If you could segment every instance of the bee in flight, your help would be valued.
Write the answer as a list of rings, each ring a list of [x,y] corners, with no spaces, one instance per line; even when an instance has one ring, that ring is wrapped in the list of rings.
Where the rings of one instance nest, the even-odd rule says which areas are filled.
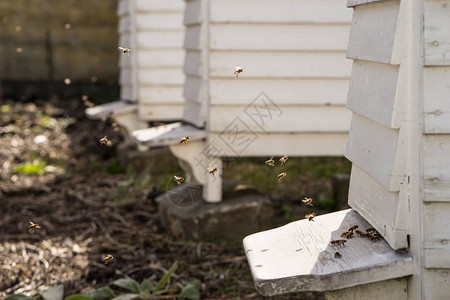
[[[174,176],[174,181],[179,185],[181,185],[184,180],[184,178],[180,176]]]
[[[305,219],[306,218],[310,221],[314,221],[314,217],[317,215],[313,212],[313,213],[305,215]]]
[[[186,144],[187,142],[190,138],[190,136],[187,136],[183,137],[180,141],[180,143]]]
[[[329,242],[333,245],[343,245],[348,241],[341,239],[337,240],[331,240],[331,242]]]
[[[104,136],[104,137],[99,140],[99,141],[101,145],[106,144],[107,144],[108,140],[109,141],[107,137],[108,136]]]
[[[208,173],[213,174],[211,175],[215,175],[216,171],[217,173],[217,168],[210,168],[212,169],[208,169]]]
[[[234,73],[236,76],[237,78],[239,74],[243,72],[243,69],[241,67],[237,66],[236,68],[235,66],[235,70]]]
[[[40,225],[37,224],[30,221],[30,224],[32,225],[29,225],[28,230],[30,233],[34,231],[34,229],[39,229],[41,228]]]
[[[286,155],[284,155],[284,156],[279,159],[279,160],[282,166],[288,159],[288,156]]]
[[[126,54],[129,56],[130,50],[131,52],[131,49],[122,47],[118,47],[118,48],[122,53],[122,57],[125,53]]]
[[[285,172],[283,172],[281,173],[277,176],[279,182],[288,174]]]
[[[340,258],[343,256],[337,251],[334,252],[334,257],[339,258]]]
[[[269,160],[265,161],[265,164],[269,166],[274,167],[275,160],[274,162],[273,158],[272,156]]]
[[[112,255],[108,254],[103,260],[104,264],[107,264],[112,261],[114,257]]]
[[[312,206],[313,206],[312,202],[312,198],[309,198],[305,197],[302,201],[305,205]]]

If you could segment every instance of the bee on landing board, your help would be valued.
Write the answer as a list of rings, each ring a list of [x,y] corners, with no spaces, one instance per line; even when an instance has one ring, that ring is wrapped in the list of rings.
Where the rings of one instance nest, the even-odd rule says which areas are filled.
[[[187,136],[183,137],[180,141],[180,143],[186,144],[187,142],[190,138],[190,136]]]
[[[174,176],[174,181],[177,182],[178,185],[181,185],[184,180],[184,178],[180,176]]]
[[[212,169],[208,169],[208,173],[213,174],[211,175],[215,175],[216,171],[217,173],[217,168],[210,168]]]
[[[340,258],[343,256],[337,251],[334,252],[334,257],[339,258]]]
[[[331,243],[333,245],[339,245],[337,246],[342,245],[343,245],[348,241],[341,239],[337,240],[331,240],[330,244]]]
[[[302,201],[305,205],[312,206],[313,206],[312,202],[312,198],[309,198],[305,197]]]
[[[287,173],[285,172],[280,173],[277,177],[279,182],[285,177],[286,177]]]
[[[113,256],[108,254],[103,260],[103,261],[105,265],[112,261],[114,257]]]
[[[122,47],[118,47],[119,51],[123,52],[122,53],[122,57],[125,53],[126,54],[129,56],[129,54],[131,50],[132,49]]]
[[[39,224],[34,223],[30,221],[30,224],[32,225],[29,225],[28,230],[30,233],[32,232],[36,229],[40,229],[41,228]]]
[[[317,215],[314,213],[309,214],[305,215],[305,219],[306,218],[310,221],[314,221],[314,217]]]
[[[243,72],[243,69],[241,67],[237,66],[236,68],[235,66],[235,70],[234,73],[236,76],[237,78],[239,74]]]
[[[358,227],[358,225],[353,225],[355,226],[351,226],[348,230],[349,232],[352,231],[356,230]]]
[[[288,158],[287,154],[286,156],[285,154],[284,156],[279,159],[279,160],[281,164],[282,165],[287,162]]]
[[[272,156],[269,160],[265,161],[265,164],[269,166],[274,167],[275,160],[274,162],[273,158]]]

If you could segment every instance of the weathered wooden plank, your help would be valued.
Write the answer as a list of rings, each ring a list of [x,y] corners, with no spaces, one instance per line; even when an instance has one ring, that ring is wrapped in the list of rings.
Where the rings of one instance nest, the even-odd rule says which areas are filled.
[[[165,13],[156,13],[150,12],[152,13],[140,13],[137,17],[137,27],[140,31],[145,30],[154,30],[158,31],[183,29],[183,22],[182,24],[183,16],[183,12]]]
[[[184,11],[185,5],[185,4],[183,0],[169,0],[171,1],[163,0],[133,0],[136,1],[136,7],[138,11],[157,11],[161,12],[170,11]]]
[[[450,203],[429,203],[424,204],[423,215],[424,216],[423,227],[424,231],[425,267],[430,268],[445,268],[450,269]]]
[[[423,71],[424,111],[424,129],[425,133],[431,134],[450,133],[450,122],[448,122],[450,115],[450,95],[450,67],[425,67]]]
[[[385,127],[375,122],[354,113],[352,119],[347,147],[345,156],[388,190],[392,192],[399,190],[400,184],[403,180],[402,167],[403,159],[395,159],[404,153],[401,149],[402,141],[403,137],[398,130]]]
[[[180,30],[169,31],[159,32],[151,32],[147,31],[143,32],[138,32],[137,38],[139,49],[151,49],[172,48],[181,49],[183,44],[184,31],[180,29]]]
[[[185,79],[185,81],[183,95],[185,99],[199,104],[207,100],[203,98],[205,97],[203,90],[205,85],[202,85],[202,81],[200,77],[187,75]]]
[[[249,130],[241,119],[234,119],[224,131],[220,132],[211,132],[209,136],[211,142],[215,143],[219,149],[221,149],[226,156],[247,156],[264,157],[289,155],[290,156],[342,156],[345,151],[345,146],[347,139],[347,133],[298,133],[293,132],[289,133],[256,133]]]
[[[139,87],[139,95],[140,103],[157,103],[161,104],[168,103],[184,103],[183,92],[183,85],[175,86],[162,86],[158,85],[150,86],[145,85]]]
[[[184,15],[184,19],[183,23],[186,25],[200,24],[203,19],[202,4],[201,0],[189,0],[187,1],[186,2],[186,7]]]
[[[450,292],[450,281],[449,270],[443,270],[429,269],[423,271],[422,276],[424,284],[423,291],[423,299],[430,299],[443,300],[448,299]]]
[[[305,79],[301,80],[297,79],[245,79],[232,77],[228,79],[211,79],[209,88],[211,104],[220,104],[225,103],[242,105],[246,103],[250,104],[262,91],[273,101],[278,105],[284,104],[313,105],[345,105],[347,99],[348,87],[349,83],[348,79]]]
[[[151,103],[153,104],[143,103],[140,102],[138,111],[139,119],[147,121],[171,121],[180,120],[183,113],[183,103],[169,103],[159,104]]]
[[[136,112],[138,108],[138,104],[131,104],[124,101],[115,101],[103,104],[93,107],[86,109],[86,114],[89,118],[94,119],[100,119],[105,116],[125,114],[129,113]]]
[[[203,40],[201,34],[201,25],[190,25],[186,27],[185,32],[184,45],[184,49],[189,50],[201,50],[202,48],[202,42]]]
[[[369,4],[369,3],[385,1],[391,1],[389,0],[347,0],[347,7],[353,7],[359,5]]]
[[[200,101],[202,100],[195,102],[191,101],[187,99],[186,98],[183,113],[183,120],[200,128],[204,127],[206,123],[206,115],[207,115],[206,111],[207,107],[206,106],[205,101]]]
[[[234,118],[241,116],[250,130],[254,132],[328,132],[348,132],[350,126],[351,112],[343,106],[302,106],[296,105],[272,107],[265,107],[262,103],[256,102],[249,105],[216,105],[210,106],[210,129],[213,131],[223,131],[231,123]],[[250,103],[253,99],[248,100]]]
[[[400,67],[395,65],[391,65],[355,60],[353,64],[349,90],[347,106],[350,110],[390,128],[399,128],[400,124],[400,118],[401,108],[398,107],[400,100],[397,95],[399,72]]]
[[[435,201],[450,202],[450,158],[448,154],[450,153],[450,135],[424,135],[423,142],[423,169],[424,191],[424,201]]]
[[[396,34],[400,8],[400,1],[387,1],[385,2],[376,2],[355,7],[353,17],[347,53],[348,58],[385,63],[399,64],[399,59],[392,59],[396,55],[394,47]]]
[[[200,51],[189,50],[185,52],[185,62],[183,68],[184,71],[186,75],[197,76],[199,77],[202,76],[202,52]]]
[[[349,190],[348,204],[370,223],[385,239],[393,249],[399,249],[408,247],[407,237],[409,225],[407,195],[401,192],[390,192],[372,178],[355,164],[352,165],[351,178]]]
[[[319,216],[312,222],[305,219],[291,223],[281,227],[247,236],[243,241],[245,250],[257,291],[266,296],[303,291],[329,291],[378,281],[407,276],[413,273],[412,257],[408,254],[402,254],[393,250],[383,239],[375,243],[365,238],[355,238],[347,240],[346,245],[341,247],[331,246],[330,241],[334,239],[340,239],[340,234],[353,225],[358,225],[362,228],[368,228],[372,226],[356,212],[352,210],[346,210],[338,212]],[[337,249],[342,256],[337,258],[333,255]]]
[[[219,51],[210,52],[210,76],[213,78],[227,78],[234,77],[234,68],[237,64],[244,68],[244,72],[239,77],[243,79],[246,78],[343,78],[348,78],[351,71],[351,61],[345,59],[345,52],[289,52],[281,53],[277,51],[257,52]]]
[[[210,30],[211,49],[224,50],[265,50],[293,51],[296,50],[345,51],[348,43],[348,35],[350,24],[274,24],[224,24],[211,24]],[[322,38],[327,35],[326,39]]]
[[[348,23],[351,19],[351,10],[346,8],[346,0],[305,0],[301,1],[295,0],[280,0],[276,1],[268,0],[248,0],[244,1],[238,0],[215,0],[210,2],[211,8],[211,22],[229,22],[272,23]]]
[[[441,65],[450,66],[450,36],[448,33],[448,28],[450,28],[450,0],[436,0],[432,1],[424,1],[424,41],[425,65]]]
[[[139,50],[137,57],[137,63],[139,66],[139,68],[162,68],[166,67],[171,68],[177,67],[181,70],[184,60],[184,51],[180,48],[178,49],[152,50]],[[119,62],[119,67],[124,67],[131,66],[134,59],[130,56],[135,54],[134,52],[129,56],[125,55],[120,57]]]
[[[167,68],[156,68],[152,69],[140,69],[138,73],[138,78],[139,84],[150,84],[171,85],[179,85],[184,83],[184,74],[180,68],[175,68],[171,69]]]
[[[133,131],[132,135],[134,140],[141,145],[160,146],[164,146],[178,144],[181,138],[185,136],[190,136],[192,140],[200,140],[206,138],[206,133],[205,131],[186,124],[183,124],[180,122],[164,125],[138,130]]]

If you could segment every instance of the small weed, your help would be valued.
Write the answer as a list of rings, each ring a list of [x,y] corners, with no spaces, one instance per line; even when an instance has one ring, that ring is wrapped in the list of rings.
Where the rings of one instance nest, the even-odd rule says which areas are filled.
[[[47,164],[46,162],[38,160],[34,160],[33,162],[26,162],[21,164],[17,166],[13,169],[13,174],[17,174],[18,173],[28,175],[41,175],[45,173],[45,168]]]

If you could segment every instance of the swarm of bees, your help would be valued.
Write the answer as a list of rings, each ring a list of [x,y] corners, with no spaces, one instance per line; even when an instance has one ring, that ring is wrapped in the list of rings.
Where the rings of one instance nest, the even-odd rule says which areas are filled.
[[[285,154],[284,156],[279,159],[279,160],[281,164],[282,165],[287,162],[288,158],[287,154],[286,156]]]
[[[179,143],[182,144],[180,143],[186,144],[187,142],[190,138],[190,136],[186,136],[182,138]]]
[[[309,206],[313,206],[312,202],[312,198],[309,198],[305,197],[302,201],[305,205]]]
[[[218,169],[216,168],[210,168],[209,170],[208,168],[208,173],[214,175],[216,174],[214,173],[216,173]]]
[[[28,230],[31,234],[35,229],[41,229],[41,226],[38,224],[34,223],[30,221],[30,224],[28,228]]]
[[[243,69],[241,67],[237,66],[236,68],[235,66],[235,70],[234,73],[236,76],[237,78],[239,74],[243,72]]]
[[[129,56],[129,54],[131,50],[132,49],[122,47],[118,47],[119,51],[123,52],[122,53],[122,57],[125,53],[126,54]]]
[[[343,237],[346,237],[348,239],[352,238],[354,236],[354,232],[358,227],[358,225],[353,225],[355,226],[352,226],[346,231],[340,234],[342,235],[339,236]]]
[[[103,261],[105,265],[112,261],[114,257],[112,255],[108,254],[108,255],[105,256],[107,257],[104,257]]]
[[[179,185],[181,185],[184,180],[185,180],[184,177],[178,176],[174,176],[174,181]]]
[[[286,177],[287,173],[285,172],[280,173],[277,177],[279,182],[285,177]]]
[[[274,162],[273,158],[272,156],[269,160],[265,161],[265,164],[269,166],[274,167],[275,160]]]
[[[112,142],[106,137],[108,136],[105,136],[99,140],[100,145],[104,145],[111,146],[112,144]]]
[[[317,215],[313,212],[313,213],[305,215],[305,219],[306,218],[310,221],[314,221],[314,217]]]

